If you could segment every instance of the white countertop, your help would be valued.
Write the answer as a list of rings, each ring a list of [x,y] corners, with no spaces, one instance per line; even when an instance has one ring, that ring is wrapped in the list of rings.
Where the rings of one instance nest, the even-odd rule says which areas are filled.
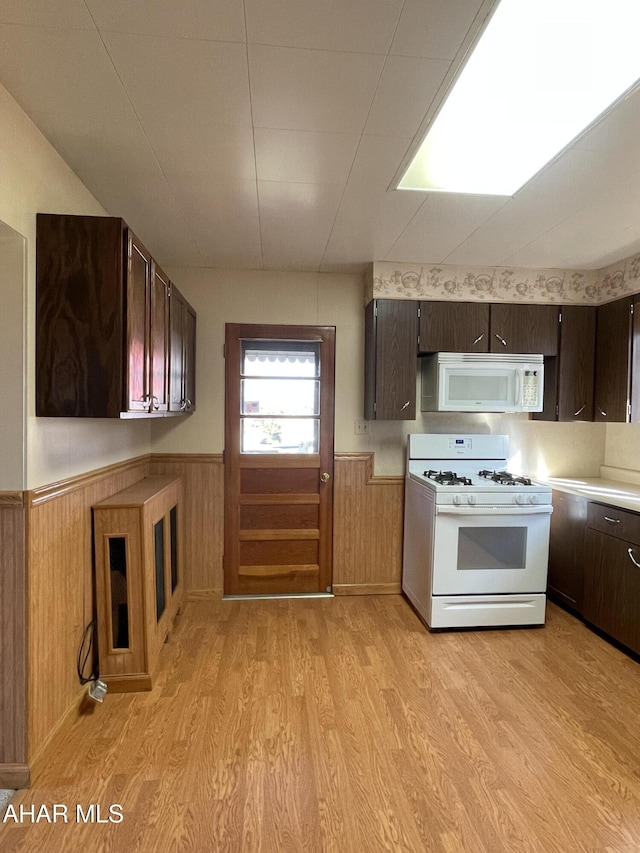
[[[582,496],[590,500],[635,511],[640,513],[640,471],[628,471],[624,469],[613,468],[602,466],[601,471],[602,477],[583,478],[579,477],[546,478],[546,482],[554,489]]]

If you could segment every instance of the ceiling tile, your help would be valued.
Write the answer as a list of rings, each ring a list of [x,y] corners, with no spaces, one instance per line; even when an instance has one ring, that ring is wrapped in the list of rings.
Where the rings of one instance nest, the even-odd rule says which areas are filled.
[[[637,139],[640,132],[640,87],[621,101],[613,110],[605,115],[596,125],[577,141],[575,147],[579,149],[600,151],[623,156],[625,160],[632,157],[636,168],[640,167],[637,163],[638,156],[638,145],[629,145],[629,141]]]
[[[250,126],[251,118],[245,45],[181,39],[172,39],[116,33],[104,33],[105,44],[125,88],[143,125],[152,135],[163,134],[165,123],[189,123],[195,125],[202,121],[226,125]]]
[[[437,0],[406,0],[390,52],[398,55],[447,59],[453,59],[467,34],[485,0],[458,0],[454,3]]]
[[[326,50],[386,54],[391,44],[403,4],[402,0],[324,0],[269,0],[245,0],[248,41],[254,43],[302,48],[314,48]]]
[[[431,193],[426,199],[423,205],[393,246],[383,259],[398,261],[404,260],[442,263],[455,247],[506,203],[504,198],[484,196],[466,196],[438,193]]]
[[[385,57],[361,54],[271,47],[252,44],[249,49],[252,107],[256,127],[342,133],[361,133],[369,110]]]
[[[117,32],[202,40],[231,41],[245,41],[244,13],[242,0],[179,0],[134,0],[85,0],[97,25],[101,30]]]
[[[386,61],[365,128],[367,134],[406,136],[413,136],[420,126],[428,109],[437,93],[450,66],[449,61],[424,59],[411,57],[389,56]]]
[[[169,173],[166,177],[179,205],[184,212],[184,216],[206,266],[262,268],[262,264],[256,184],[252,181],[220,180],[185,170],[178,173]]]
[[[0,4],[0,23],[45,27],[84,29],[94,30],[96,26],[83,0],[36,0],[3,0]]]
[[[258,185],[260,204],[260,218],[264,263],[266,268],[303,269],[319,268],[342,193],[342,187],[335,185],[305,184],[261,181]]]
[[[349,174],[360,138],[358,134],[323,133],[256,128],[255,137],[256,164],[258,179],[268,181],[344,184]]]
[[[187,164],[191,170],[210,177],[241,180],[255,180],[256,176],[254,146],[252,129],[248,126],[229,126],[213,124],[204,117],[202,121],[180,122],[176,123],[164,122],[160,128],[147,129],[147,135],[162,169],[168,172],[177,172]]]

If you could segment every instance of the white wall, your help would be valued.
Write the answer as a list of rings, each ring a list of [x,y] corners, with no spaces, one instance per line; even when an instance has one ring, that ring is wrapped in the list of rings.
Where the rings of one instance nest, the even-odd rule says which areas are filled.
[[[14,426],[6,437],[4,433],[0,458],[0,489],[30,488],[148,452],[150,445],[150,426],[146,421],[129,422],[74,419],[44,419],[35,417],[35,244],[37,211],[105,216],[105,211],[49,144],[4,88],[0,86],[0,221],[26,239],[26,278],[18,271],[8,281],[5,275],[0,281],[4,301],[13,306],[12,313],[17,317],[16,306],[26,303],[22,325],[11,345],[20,348],[18,337],[24,342],[26,357],[26,395],[23,408],[13,412]],[[15,467],[9,460],[22,457],[24,452],[23,429],[26,433],[26,473],[18,484]],[[10,388],[3,385],[0,389],[3,398]],[[12,358],[14,370],[18,366]]]

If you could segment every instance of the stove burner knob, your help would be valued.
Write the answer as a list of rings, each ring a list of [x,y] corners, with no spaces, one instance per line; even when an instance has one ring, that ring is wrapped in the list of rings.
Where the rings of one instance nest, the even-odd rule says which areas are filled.
[[[476,503],[476,496],[474,495],[469,495],[467,499],[468,500],[468,504],[473,505],[477,504]]]
[[[462,502],[462,496],[458,494],[457,494],[453,496],[453,503],[456,505],[460,505]]]
[[[521,505],[525,504],[526,500],[525,496],[522,494],[517,494],[515,497],[515,502],[520,505]]]
[[[538,504],[539,500],[537,495],[534,494],[529,496],[529,503],[532,504]]]

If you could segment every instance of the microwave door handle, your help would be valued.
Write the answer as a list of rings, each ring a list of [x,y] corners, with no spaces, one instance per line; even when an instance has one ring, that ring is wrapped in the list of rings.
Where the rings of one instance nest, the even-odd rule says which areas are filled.
[[[515,373],[515,401],[517,406],[522,406],[523,402],[523,385],[524,387],[523,379],[523,372],[522,368],[516,368]]]

